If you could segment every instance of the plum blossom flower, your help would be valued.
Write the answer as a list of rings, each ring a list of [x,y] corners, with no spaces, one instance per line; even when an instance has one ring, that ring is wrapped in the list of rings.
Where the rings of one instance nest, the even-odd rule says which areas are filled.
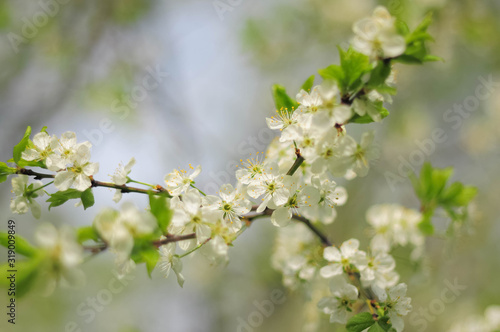
[[[398,332],[403,331],[404,327],[404,323],[403,316],[406,316],[412,309],[411,302],[411,298],[407,297],[406,298],[407,286],[405,283],[401,283],[393,287],[388,288],[387,290],[376,287],[371,287],[379,299],[380,301],[384,303],[384,307],[387,309],[389,318],[393,328]]]
[[[165,279],[169,276],[171,270],[173,270],[176,275],[178,284],[182,287],[184,283],[185,279],[181,272],[182,272],[182,262],[178,255],[175,254],[176,244],[174,243],[169,243],[159,247],[160,258],[158,263],[159,267],[163,272]],[[163,240],[166,237],[162,237]]]
[[[203,206],[209,209],[217,211],[221,214],[223,219],[230,223],[227,225],[235,231],[241,229],[242,225],[240,217],[250,211],[252,206],[251,202],[240,193],[230,184],[226,184],[221,187],[219,193],[220,197],[210,195],[202,198]]]
[[[136,162],[135,158],[132,157],[128,163],[126,165],[122,166],[120,165],[119,167],[113,175],[112,178],[113,178],[113,182],[118,185],[123,185],[127,183],[128,179],[128,174],[130,174],[132,168],[135,164]]]
[[[79,191],[84,191],[91,187],[91,177],[97,173],[99,169],[99,164],[97,163],[90,162],[90,149],[88,145],[83,144],[78,147],[73,160],[73,165],[65,170],[57,172],[54,180],[54,184],[59,190],[64,191],[68,189],[72,186]]]
[[[270,203],[275,204],[272,206],[281,206],[285,204],[288,198],[289,192],[285,186],[283,181],[283,177],[279,172],[279,168],[278,164],[273,162],[266,164],[264,172],[251,184],[247,187],[247,192],[250,197],[256,199],[264,195],[261,203],[255,212],[263,212]]]
[[[192,185],[194,185],[194,180],[201,172],[201,166],[199,165],[195,168],[189,165],[191,169],[194,169],[192,173],[188,174],[186,170],[179,170],[175,169],[174,171],[170,173],[165,176],[165,182],[167,186],[169,193],[173,196],[178,196],[184,192]]]
[[[277,113],[277,117],[266,118],[266,122],[269,128],[273,130],[280,130],[281,132],[280,142],[292,141],[298,138],[299,133],[298,130],[299,126],[298,123],[300,112],[296,110],[289,111],[281,109],[276,111]]]
[[[399,276],[394,270],[395,266],[395,262],[394,258],[390,255],[386,253],[378,253],[368,257],[366,266],[361,272],[361,280],[363,283],[363,285],[374,285],[377,287],[385,289],[385,288],[394,286],[399,280]]]
[[[318,189],[317,189],[312,186],[298,186],[298,179],[295,177],[286,175],[284,180],[285,186],[288,190],[289,195],[286,203],[272,212],[271,219],[273,224],[278,227],[283,227],[289,224],[292,217],[293,213],[300,214],[305,207],[311,207],[319,202],[320,197]]]
[[[369,160],[375,159],[378,155],[377,150],[372,145],[374,137],[373,132],[366,132],[362,135],[360,144],[357,144],[353,138],[347,135],[340,137],[338,148],[342,153],[340,157],[335,159],[329,164],[329,168],[333,175],[344,176],[351,170],[358,176],[362,177],[367,175],[369,168]]]
[[[54,151],[55,153],[49,155],[46,160],[46,165],[48,169],[53,171],[57,171],[65,169],[67,165],[69,165],[73,163],[77,157],[78,152],[80,147],[85,146],[90,155],[91,144],[87,141],[80,143],[77,142],[76,133],[68,131],[62,134],[58,141],[58,145]]]
[[[51,223],[43,223],[37,229],[35,233],[35,240],[46,257],[49,268],[43,271],[47,274],[43,275],[46,286],[44,293],[48,295],[54,291],[58,281],[62,281],[63,285],[74,286],[80,286],[84,281],[84,275],[82,271],[77,268],[83,261],[83,248],[77,243],[75,233],[69,226],[65,225],[58,230]]]
[[[421,213],[415,210],[406,208],[395,204],[374,205],[367,211],[366,216],[368,223],[372,226],[372,230],[374,234],[370,244],[372,251],[377,252],[387,252],[395,246],[399,245],[401,246],[412,245],[414,249],[411,255],[411,259],[418,259],[425,243],[425,237],[418,228],[418,224],[422,219]]]
[[[177,197],[172,198],[171,203],[171,207],[175,207],[170,228],[171,233],[182,235],[183,234],[196,233],[196,239],[179,242],[179,247],[184,250],[187,250],[191,248],[196,244],[198,245],[210,238],[212,231],[212,227],[218,220],[218,213],[207,207],[202,207],[202,199],[198,190],[192,189],[182,195],[182,200]]]
[[[304,207],[303,212],[304,216],[313,221],[319,221],[325,224],[330,224],[335,220],[336,214],[335,206],[343,206],[347,200],[347,192],[344,187],[337,186],[335,182],[323,177],[320,180],[320,176],[313,176],[311,179],[311,184],[320,191],[320,198],[319,203],[314,205],[311,207]]]
[[[50,136],[45,132],[41,132],[34,135],[33,140],[33,146],[29,148],[22,152],[22,159],[29,161],[44,161],[50,156],[55,153],[53,152],[59,145],[56,135]]]
[[[389,58],[398,56],[404,53],[406,46],[406,42],[403,36],[399,35],[395,27],[395,18],[391,16],[385,7],[380,6],[375,9],[372,17],[362,19],[353,25],[353,29],[355,36],[352,42],[352,46],[359,52],[374,58]]]
[[[134,238],[150,234],[156,229],[157,225],[155,218],[149,211],[139,211],[132,202],[125,202],[122,206],[120,211],[108,208],[101,211],[94,219],[93,225],[99,235],[108,245],[111,251],[115,253],[116,257],[115,263],[120,267],[129,263],[130,257],[134,244]]]
[[[350,239],[341,244],[340,251],[338,248],[331,246],[324,249],[323,257],[330,263],[320,269],[320,275],[324,278],[331,278],[338,275],[341,275],[345,269],[350,269],[351,265],[353,265],[359,270],[363,270],[366,265],[366,253],[359,250],[359,241],[356,239]]]
[[[240,159],[243,167],[236,171],[236,177],[239,182],[246,185],[249,185],[258,180],[259,178],[265,171],[266,166],[263,160],[263,158],[259,158],[259,153],[258,151],[256,158],[248,158],[244,161]],[[260,156],[264,157],[262,153]]]
[[[34,181],[32,184],[28,185],[29,179],[28,175],[18,175],[17,177],[13,178],[11,182],[12,186],[12,191],[16,197],[12,199],[10,204],[10,208],[13,213],[22,214],[26,213],[29,210],[31,210],[33,216],[38,219],[41,215],[41,208],[38,202],[34,199],[38,197],[44,195],[44,191],[39,189],[44,184],[40,181]]]
[[[323,298],[317,304],[318,308],[323,312],[330,315],[330,322],[332,323],[336,322],[342,324],[346,324],[348,319],[352,314],[352,304],[358,300],[358,289],[354,286],[347,283],[343,277],[338,276],[333,279],[330,285],[330,289],[332,296]]]
[[[135,164],[136,160],[132,157],[128,163],[124,166],[119,166],[115,173],[112,177],[115,184],[122,185],[126,184],[128,181],[128,174],[130,174],[132,168]],[[121,200],[122,196],[122,194],[121,189],[116,189],[115,194],[113,197],[113,201],[117,203]]]

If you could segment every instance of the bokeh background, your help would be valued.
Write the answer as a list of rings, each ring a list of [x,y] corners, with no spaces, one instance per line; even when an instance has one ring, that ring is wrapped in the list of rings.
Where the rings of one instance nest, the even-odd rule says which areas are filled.
[[[325,0],[252,1],[170,0],[51,0],[36,1],[0,0],[0,161],[10,159],[13,147],[30,124],[36,132],[43,126],[56,135],[68,130],[75,131],[79,139],[93,142],[93,160],[100,163],[99,179],[108,180],[120,162],[138,159],[131,176],[147,182],[162,183],[164,175],[177,167],[201,164],[204,170],[196,183],[213,194],[215,186],[233,180],[233,163],[253,152],[264,151],[271,136],[264,119],[274,111],[270,88],[273,83],[283,84],[293,95],[308,76],[338,60],[336,45],[348,45],[353,22],[370,14],[376,5],[382,4],[414,28],[428,11],[434,11],[432,52],[446,60],[421,66],[397,66],[398,94],[390,107],[391,115],[380,124],[372,125],[381,154],[367,177],[346,183],[350,196],[347,205],[338,209],[338,219],[326,230],[337,243],[354,236],[368,244],[365,216],[368,206],[380,203],[398,203],[415,208],[419,207],[408,179],[392,188],[386,180],[386,172],[398,173],[398,167],[420,146],[416,143],[430,139],[435,128],[443,129],[447,138],[425,156],[436,166],[455,166],[454,179],[480,187],[470,221],[458,228],[453,237],[436,236],[427,240],[426,260],[414,267],[403,250],[397,260],[398,270],[408,285],[414,309],[427,308],[446,287],[446,279],[468,287],[456,299],[428,321],[426,329],[407,320],[407,331],[444,331],[470,313],[480,315],[489,304],[500,304],[500,263],[498,201],[500,194],[499,159],[500,85],[494,86],[491,95],[453,123],[443,115],[475,93],[481,77],[500,83],[500,2],[493,0],[419,0],[415,1]],[[19,301],[16,327],[7,324],[4,313],[0,322],[0,331],[64,331],[72,321],[83,331],[238,331],[239,318],[245,320],[256,310],[254,302],[269,299],[273,290],[282,290],[281,275],[270,267],[275,230],[267,220],[259,220],[239,238],[231,250],[229,266],[212,267],[200,256],[185,260],[186,283],[182,290],[172,277],[165,280],[157,270],[150,281],[142,265],[131,275],[127,285],[87,323],[77,308],[109,285],[114,258],[107,252],[83,264],[88,285],[78,290],[59,289],[48,299],[32,293]],[[254,331],[301,331],[308,310],[301,293],[287,293],[285,302]],[[112,205],[112,190],[98,189],[95,206],[85,211],[70,204],[43,213],[42,220],[56,224],[89,225],[101,207]],[[5,230],[9,217],[16,220],[18,233],[31,240],[37,221],[29,215],[13,216],[9,210],[10,188],[7,182],[0,186],[0,225]],[[320,331],[344,331],[322,317]],[[157,71],[158,85],[144,89],[144,79]],[[123,197],[145,207],[145,197]],[[356,138],[366,126],[349,129]],[[437,217],[438,228],[444,229],[447,219]],[[0,296],[2,308],[8,297],[3,290]],[[411,164],[418,170],[422,163]]]

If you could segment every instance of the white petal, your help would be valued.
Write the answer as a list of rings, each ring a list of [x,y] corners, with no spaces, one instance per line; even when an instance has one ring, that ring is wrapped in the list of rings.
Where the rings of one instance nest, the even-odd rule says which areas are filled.
[[[54,184],[60,191],[64,191],[70,188],[74,181],[75,175],[73,172],[69,171],[62,171],[57,173],[54,180]]]
[[[359,245],[359,241],[356,239],[351,239],[346,241],[341,245],[340,250],[342,254],[342,256],[348,258],[354,256],[355,253],[358,252]]]
[[[83,192],[84,191],[90,187],[91,187],[91,182],[89,177],[84,174],[78,174],[74,180],[74,188],[78,190]]]
[[[342,258],[340,252],[338,248],[331,246],[324,248],[323,256],[327,261],[332,262],[340,262]]]
[[[291,220],[292,214],[289,208],[285,207],[281,207],[273,211],[271,218],[272,223],[276,226],[279,227],[283,227],[289,224],[290,220]]]
[[[320,271],[320,275],[324,278],[331,278],[338,275],[342,274],[343,270],[342,265],[337,263],[333,263],[333,264],[328,265],[321,268]]]

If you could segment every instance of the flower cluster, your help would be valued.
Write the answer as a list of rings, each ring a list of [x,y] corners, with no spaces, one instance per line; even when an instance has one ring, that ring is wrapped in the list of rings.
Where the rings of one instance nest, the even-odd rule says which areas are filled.
[[[417,226],[422,219],[421,213],[415,210],[406,208],[396,204],[374,205],[367,212],[366,217],[368,222],[372,228],[373,237],[370,244],[371,248],[374,252],[384,253],[388,252],[396,246],[401,246],[412,245],[414,249],[411,255],[411,259],[418,259],[422,254],[425,241],[425,237]]]
[[[157,228],[156,220],[150,212],[146,211],[140,211],[131,202],[125,202],[122,206],[120,211],[109,208],[103,210],[98,214],[94,220],[93,226],[100,238],[104,240],[110,251],[116,255],[116,262],[119,272],[123,275],[127,273],[130,269],[134,267],[134,263],[130,258],[134,245],[135,239],[152,234]]]
[[[54,180],[54,184],[59,190],[63,191],[68,189],[73,186],[76,190],[83,191],[91,187],[91,177],[97,173],[99,169],[99,163],[90,162],[90,154],[91,144],[87,140],[78,144],[75,132],[64,132],[59,139],[55,135],[51,136],[45,132],[40,132],[34,136],[32,146],[27,148],[22,154],[22,158],[27,161],[36,161],[43,162],[48,169],[57,172]]]

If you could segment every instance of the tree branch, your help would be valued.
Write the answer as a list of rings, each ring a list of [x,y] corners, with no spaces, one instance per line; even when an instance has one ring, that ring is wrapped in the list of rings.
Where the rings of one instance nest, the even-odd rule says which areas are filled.
[[[109,188],[118,189],[122,191],[122,193],[136,193],[147,194],[152,193],[156,195],[163,195],[168,197],[172,197],[165,188],[159,185],[156,186],[155,189],[145,189],[123,185],[119,185],[109,182],[105,182],[94,180],[91,176],[91,187],[104,187]],[[49,178],[55,178],[55,174],[49,174],[36,172],[30,169],[23,168],[19,168],[16,172],[16,174],[22,174],[26,175],[31,176],[38,180]]]

